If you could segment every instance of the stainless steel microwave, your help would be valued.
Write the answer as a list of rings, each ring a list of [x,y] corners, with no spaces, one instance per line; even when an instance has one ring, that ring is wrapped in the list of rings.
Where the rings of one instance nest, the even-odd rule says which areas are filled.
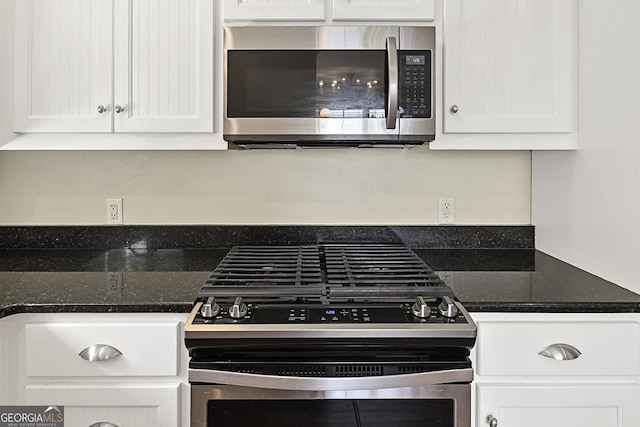
[[[422,144],[435,138],[435,27],[361,26],[340,27],[336,26],[253,26],[249,27],[225,27],[224,35],[224,139],[244,147],[301,146],[398,146]]]

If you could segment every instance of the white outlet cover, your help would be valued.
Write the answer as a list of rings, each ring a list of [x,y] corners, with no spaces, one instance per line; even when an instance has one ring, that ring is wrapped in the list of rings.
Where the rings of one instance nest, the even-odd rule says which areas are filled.
[[[455,206],[453,197],[440,197],[438,200],[438,220],[439,224],[451,224],[455,223]]]
[[[122,201],[123,203],[122,197],[118,199],[106,199],[106,224],[123,224],[123,218]]]

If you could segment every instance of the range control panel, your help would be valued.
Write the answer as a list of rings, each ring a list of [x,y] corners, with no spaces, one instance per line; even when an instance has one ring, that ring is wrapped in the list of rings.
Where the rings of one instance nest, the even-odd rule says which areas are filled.
[[[431,118],[431,50],[425,51],[398,51],[399,73],[399,109],[398,116],[404,118]]]
[[[426,300],[419,297],[412,303],[352,305],[326,305],[320,304],[294,305],[239,303],[243,306],[239,312],[237,300],[231,305],[220,303],[214,311],[205,306],[206,302],[201,306],[198,315],[193,321],[197,324],[228,324],[232,323],[255,324],[290,324],[294,323],[315,324],[412,323],[468,323],[463,313],[458,308],[455,302],[447,297],[436,300]]]

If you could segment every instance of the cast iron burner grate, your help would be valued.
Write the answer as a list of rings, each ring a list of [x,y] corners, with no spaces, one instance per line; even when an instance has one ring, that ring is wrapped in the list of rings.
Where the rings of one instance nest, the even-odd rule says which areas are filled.
[[[359,286],[445,286],[444,282],[409,248],[397,245],[341,245],[339,246],[325,246],[323,252],[326,265],[327,281],[328,285]]]
[[[231,249],[216,268],[205,284],[209,286],[219,286],[256,284],[269,285],[305,285],[321,283],[322,279],[320,260],[320,250],[318,246],[236,246]]]
[[[437,287],[449,289],[433,270],[410,249],[402,245],[376,244],[328,245],[280,246],[236,246],[230,250],[211,275],[205,284],[205,288],[245,285],[268,287],[278,286],[297,287],[327,286],[335,288],[344,287],[376,287],[380,288]]]

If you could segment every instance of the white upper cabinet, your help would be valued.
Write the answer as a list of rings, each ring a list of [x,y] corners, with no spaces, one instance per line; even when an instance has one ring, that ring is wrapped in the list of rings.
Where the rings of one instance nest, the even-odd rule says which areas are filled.
[[[443,131],[447,133],[567,133],[572,131],[575,90],[574,34],[575,30],[575,2],[570,0],[447,0],[443,2],[444,75]]]
[[[111,132],[111,119],[107,109],[111,109],[112,89],[112,21],[113,11],[111,1],[97,0],[68,0],[55,2],[48,0],[22,0],[15,2],[16,20],[14,130],[20,132]]]
[[[223,16],[226,21],[360,21],[433,21],[435,16],[435,0],[224,0],[224,9]]]
[[[23,132],[213,132],[213,2],[209,0],[166,0],[161,2],[145,0],[22,0],[16,3],[16,58],[14,131]]]
[[[114,69],[114,105],[120,105],[123,111],[114,115],[114,129],[118,132],[213,132],[213,0],[115,0]]]
[[[324,20],[325,12],[325,0],[224,0],[224,11],[223,15],[225,20],[260,21],[270,21],[274,20],[293,21],[320,21]]]
[[[333,20],[351,20],[356,21],[360,20],[373,21],[379,20],[390,21],[433,21],[435,17],[435,0],[333,0]]]

